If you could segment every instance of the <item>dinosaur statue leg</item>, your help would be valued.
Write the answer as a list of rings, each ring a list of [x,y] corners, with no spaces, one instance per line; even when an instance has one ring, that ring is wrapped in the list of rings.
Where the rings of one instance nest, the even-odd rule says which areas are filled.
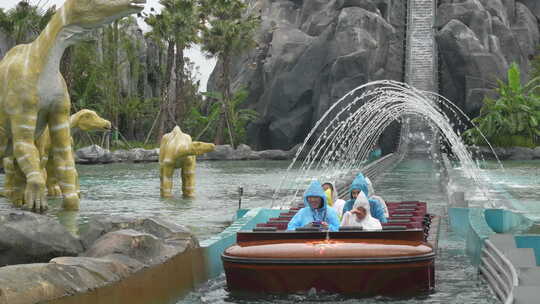
[[[9,197],[9,199],[15,206],[20,207],[24,207],[24,195],[26,187],[26,178],[24,173],[21,169],[16,161],[11,164],[13,170],[12,173],[12,191]]]
[[[15,181],[15,166],[13,157],[8,156],[3,158],[3,165],[5,173],[4,188],[3,195],[9,199],[13,203],[17,206],[22,205],[22,194],[19,201],[15,201],[13,197],[14,193]],[[20,190],[19,193],[23,193]]]
[[[45,171],[47,175],[46,181],[47,191],[49,197],[59,197],[63,194],[58,183],[58,180],[55,173],[54,161],[52,160],[47,159],[45,165]]]
[[[182,179],[182,191],[184,197],[194,197],[195,183],[195,176],[196,158],[193,154],[192,156],[187,156],[183,163],[181,175]]]
[[[13,114],[11,117],[11,127],[13,139],[13,155],[19,167],[26,178],[26,184],[24,192],[24,203],[23,207],[37,211],[43,211],[47,209],[47,203],[45,195],[45,181],[41,171],[39,152],[35,145],[34,137],[36,124],[37,112],[37,101],[30,101],[28,102],[21,102],[22,105],[27,104],[23,110]]]
[[[175,164],[169,163],[164,163],[160,164],[160,188],[161,196],[162,198],[166,198],[173,197],[172,192],[172,187],[173,183],[172,183],[174,171],[175,170],[174,165]]]
[[[76,191],[77,173],[72,152],[70,130],[69,115],[70,105],[69,96],[66,94],[63,101],[55,111],[49,114],[49,129],[51,138],[52,156],[56,174],[63,196],[63,208],[66,210],[78,210],[80,202]]]

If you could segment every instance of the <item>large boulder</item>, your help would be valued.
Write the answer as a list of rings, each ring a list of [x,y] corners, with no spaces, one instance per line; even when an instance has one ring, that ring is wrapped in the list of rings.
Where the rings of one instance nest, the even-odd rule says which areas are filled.
[[[184,253],[188,249],[198,247],[197,239],[185,228],[157,218],[141,219],[117,217],[104,217],[91,220],[88,229],[83,236],[91,246],[77,257],[60,257],[54,258],[48,263],[35,263],[0,267],[0,303],[20,304],[33,303],[43,303],[78,293],[82,293],[104,287],[128,277],[136,272],[145,271],[153,267],[187,267],[185,271],[192,271],[190,266],[185,265],[183,258],[175,259],[180,254]],[[144,276],[148,279],[154,279],[153,269],[148,272],[136,275]],[[48,227],[54,229],[53,224],[49,223]]]
[[[53,263],[34,263],[32,264],[13,265],[0,268],[0,303],[19,304],[41,303],[62,297],[66,295],[88,291],[92,288],[98,287],[103,285],[107,282],[105,278],[95,274],[85,268]]]
[[[27,263],[47,262],[54,257],[63,256],[74,256],[84,251],[81,242],[73,236],[57,221],[47,216],[25,211],[1,211],[0,216],[0,266]]]
[[[347,92],[369,81],[383,79],[402,80],[402,68],[404,32],[404,7],[402,1],[370,0],[321,0],[301,1],[279,0],[272,1],[250,0],[250,9],[261,16],[261,27],[257,35],[258,47],[234,59],[232,70],[232,82],[233,90],[246,86],[250,93],[244,104],[260,113],[259,119],[247,126],[248,144],[256,150],[275,149],[288,150],[303,140],[313,126],[332,105]],[[221,65],[219,63],[209,79],[208,91],[216,90]]]
[[[529,74],[530,59],[535,54],[540,37],[537,18],[531,10],[537,9],[536,1],[523,1],[517,2],[513,0],[466,0],[462,1],[442,1],[437,11],[436,24],[438,31],[436,35],[440,57],[440,93],[458,105],[470,117],[477,117],[485,96],[494,97],[492,89],[497,84],[497,80],[506,80],[506,70],[513,61],[521,67],[522,79],[526,80]]]
[[[134,230],[151,235],[155,237],[163,240],[168,243],[181,242],[181,243],[188,242],[192,246],[198,246],[198,240],[194,238],[189,230],[183,226],[171,223],[162,219],[156,217],[150,218],[135,218],[116,216],[104,216],[102,217],[95,217],[90,220],[85,229],[81,234],[81,240],[85,248],[89,248],[99,238],[110,232],[128,229]]]
[[[197,157],[197,159],[208,160],[230,160],[235,158],[235,149],[230,145],[216,145],[214,151],[212,151],[204,154]]]

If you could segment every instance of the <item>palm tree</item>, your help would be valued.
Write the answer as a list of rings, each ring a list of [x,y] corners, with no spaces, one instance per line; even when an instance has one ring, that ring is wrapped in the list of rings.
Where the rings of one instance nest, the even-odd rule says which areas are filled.
[[[221,110],[219,122],[216,127],[216,132],[214,140],[215,145],[224,143],[223,134],[223,130],[227,127],[230,142],[234,147],[234,142],[232,132],[233,127],[229,115],[229,104],[231,100],[231,90],[230,85],[231,79],[231,63],[233,56],[242,53],[255,45],[254,34],[259,25],[259,19],[251,14],[243,16],[248,8],[242,0],[201,0],[204,17],[206,17],[206,25],[203,29],[202,36],[202,42],[203,50],[207,52],[212,56],[218,56],[218,62],[222,64],[220,68],[221,73],[219,81],[219,88],[221,92]]]
[[[185,69],[184,51],[198,41],[198,34],[200,29],[199,4],[197,0],[161,0],[159,4],[163,5],[163,9],[160,14],[154,14],[146,18],[146,22],[152,27],[152,31],[148,35],[160,43],[166,42],[167,46],[167,60],[164,81],[162,85],[162,96],[161,117],[159,135],[160,139],[164,132],[172,127],[171,123],[178,124],[177,121],[183,121],[187,110],[187,104],[186,97],[184,93],[184,84],[186,80]],[[172,81],[173,71],[174,67],[175,84],[174,101],[168,99],[172,96],[168,90]]]

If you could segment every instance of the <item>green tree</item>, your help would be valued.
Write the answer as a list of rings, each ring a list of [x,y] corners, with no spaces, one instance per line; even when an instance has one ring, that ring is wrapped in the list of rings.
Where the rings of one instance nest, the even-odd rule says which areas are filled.
[[[46,10],[39,6],[30,4],[30,0],[22,0],[15,7],[5,12],[4,10],[0,8],[0,29],[13,40],[15,44],[27,43],[36,38],[45,27],[54,13],[55,13],[55,6],[52,6]]]
[[[196,0],[161,0],[160,4],[164,6],[160,14],[153,14],[146,18],[146,22],[152,27],[152,31],[147,35],[160,43],[167,43],[167,62],[164,74],[164,81],[162,85],[162,92],[161,115],[159,133],[159,139],[167,131],[184,120],[188,106],[187,95],[185,91],[186,76],[185,71],[186,61],[184,57],[184,51],[198,41],[198,34],[200,30],[201,22],[199,11],[199,2]],[[169,92],[173,77],[173,70],[174,68],[175,92]]]
[[[256,45],[254,38],[255,32],[258,27],[260,22],[258,17],[247,13],[247,5],[241,0],[201,0],[204,16],[206,20],[202,33],[202,48],[212,56],[217,56],[219,65],[218,70],[220,71],[219,84],[219,90],[222,96],[220,100],[221,104],[221,110],[219,120],[216,126],[214,144],[222,144],[224,140],[223,130],[228,130],[230,143],[234,146],[233,132],[234,128],[231,124],[230,109],[230,103],[232,99],[231,90],[231,63],[234,55],[238,55]]]
[[[201,139],[210,140],[215,134],[216,127],[219,123],[221,110],[223,102],[223,96],[221,92],[207,92],[202,94],[209,99],[210,103],[208,115],[202,115],[200,110],[195,108],[191,109],[189,124],[195,132],[196,136],[194,138],[197,140]],[[242,88],[233,93],[229,104],[227,116],[229,119],[229,125],[231,129],[229,133],[232,137],[230,143],[235,142],[237,143],[244,142],[246,135],[245,130],[248,123],[257,119],[259,114],[255,111],[250,109],[240,109],[241,104],[247,99],[248,93],[246,89]]]
[[[486,144],[478,129],[483,133],[488,141],[496,146],[504,147],[517,146],[534,147],[539,143],[540,133],[540,96],[535,93],[539,89],[540,77],[534,78],[524,85],[521,84],[520,73],[519,67],[515,63],[510,66],[508,73],[508,82],[498,81],[499,86],[496,90],[499,96],[498,99],[485,98],[483,106],[480,111],[480,116],[472,120],[479,129],[473,128],[468,130],[463,134],[470,143],[483,145]]]

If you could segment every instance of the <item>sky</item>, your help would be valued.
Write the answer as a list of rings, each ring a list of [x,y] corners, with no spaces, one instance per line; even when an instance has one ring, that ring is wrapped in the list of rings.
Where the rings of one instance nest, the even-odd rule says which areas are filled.
[[[201,52],[199,47],[196,46],[185,52],[185,55],[191,59],[199,69],[200,75],[196,76],[201,82],[200,91],[206,91],[206,87],[207,81],[215,65],[215,59],[207,59]],[[30,4],[38,5],[47,8],[52,5],[56,5],[58,9],[66,0],[30,0]],[[146,0],[147,2],[144,12],[149,13],[151,7],[159,11],[161,7],[158,2],[160,0]],[[0,0],[0,8],[9,9],[15,6],[20,0]],[[140,26],[143,30],[147,30],[147,27],[143,20],[138,20]]]

